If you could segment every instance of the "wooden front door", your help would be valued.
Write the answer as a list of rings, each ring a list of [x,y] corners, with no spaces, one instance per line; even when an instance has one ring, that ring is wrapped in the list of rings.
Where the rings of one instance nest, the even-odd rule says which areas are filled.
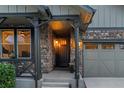
[[[59,38],[61,39],[56,39],[55,44],[56,42],[55,49],[55,53],[56,63],[56,67],[67,67],[69,62],[69,44],[67,39],[65,39]]]

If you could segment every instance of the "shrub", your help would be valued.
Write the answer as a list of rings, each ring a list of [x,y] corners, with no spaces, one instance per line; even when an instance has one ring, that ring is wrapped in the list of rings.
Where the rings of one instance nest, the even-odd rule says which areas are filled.
[[[0,88],[10,88],[15,87],[15,79],[16,77],[15,73],[15,69],[14,65],[10,64],[6,64],[8,63],[4,64],[0,63]]]

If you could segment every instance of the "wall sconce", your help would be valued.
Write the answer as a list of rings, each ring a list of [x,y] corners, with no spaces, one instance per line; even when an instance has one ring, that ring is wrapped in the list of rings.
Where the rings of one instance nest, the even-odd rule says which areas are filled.
[[[79,48],[82,49],[83,44],[81,40],[79,43]]]
[[[60,46],[59,45],[57,40],[53,40],[55,41],[52,43],[54,43],[54,47]]]

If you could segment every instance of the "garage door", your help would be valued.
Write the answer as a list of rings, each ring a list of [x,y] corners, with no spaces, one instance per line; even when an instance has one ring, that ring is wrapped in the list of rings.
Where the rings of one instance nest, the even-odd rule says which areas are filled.
[[[113,77],[120,76],[118,77],[124,76],[124,49],[122,44],[112,43],[100,43],[96,42],[98,43],[85,43],[84,46],[84,76],[87,77]]]

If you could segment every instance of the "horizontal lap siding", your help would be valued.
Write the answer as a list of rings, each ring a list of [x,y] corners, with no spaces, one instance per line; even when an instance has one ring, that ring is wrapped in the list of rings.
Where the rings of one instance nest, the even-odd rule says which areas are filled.
[[[36,7],[35,6],[27,5],[28,6],[24,5],[0,5],[0,13],[23,13],[36,12],[38,11]]]

